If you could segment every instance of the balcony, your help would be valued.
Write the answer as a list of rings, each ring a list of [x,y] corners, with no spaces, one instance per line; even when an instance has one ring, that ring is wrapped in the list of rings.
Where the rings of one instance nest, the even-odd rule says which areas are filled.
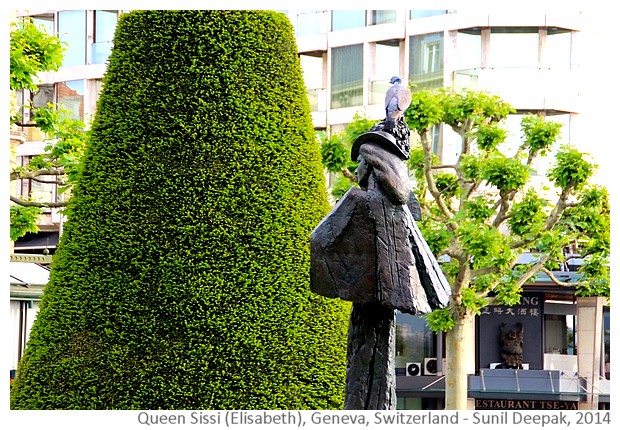
[[[468,89],[485,91],[497,95],[517,109],[530,110],[551,110],[567,112],[579,112],[580,108],[579,104],[578,79],[577,72],[570,70],[556,70],[540,68],[472,68],[453,72],[453,88],[458,89]]]
[[[599,397],[600,401],[609,401],[610,387],[610,380],[601,380],[598,389],[593,388],[587,381],[575,372],[556,370],[526,370],[504,369],[480,369],[479,375],[469,375],[468,382],[468,388],[469,396],[477,400],[492,399],[499,399],[519,401],[524,400],[535,402],[540,401],[554,401],[575,402],[584,401],[589,393],[595,392]],[[445,391],[445,376],[407,376],[397,374],[397,391],[400,395],[405,394],[427,397],[443,398]]]
[[[91,59],[90,64],[104,64],[107,60],[111,52],[113,44],[110,40],[105,42],[99,42],[91,44]]]

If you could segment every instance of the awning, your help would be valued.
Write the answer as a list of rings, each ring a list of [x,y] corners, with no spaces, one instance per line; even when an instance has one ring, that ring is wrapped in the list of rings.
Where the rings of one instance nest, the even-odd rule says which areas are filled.
[[[43,288],[49,281],[50,270],[44,266],[35,263],[9,262],[10,296],[11,300],[36,300],[41,298]]]
[[[51,248],[56,248],[59,240],[59,232],[47,232],[29,233],[22,237],[17,240],[14,244],[14,249],[17,250],[40,249]]]

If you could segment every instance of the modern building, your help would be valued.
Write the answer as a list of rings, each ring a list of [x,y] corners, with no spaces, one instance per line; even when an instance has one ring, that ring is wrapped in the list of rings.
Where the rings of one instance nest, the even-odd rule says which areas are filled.
[[[397,75],[414,88],[471,88],[496,93],[517,110],[507,121],[510,144],[519,142],[521,117],[536,112],[563,124],[560,142],[587,149],[589,128],[582,73],[588,50],[585,41],[583,13],[569,8],[548,11],[527,9],[522,11],[440,10],[285,10],[294,27],[315,130],[331,133],[342,130],[357,114],[378,120],[384,117],[383,99],[391,77]],[[470,378],[470,395],[476,408],[568,409],[587,405],[604,408],[609,405],[609,308],[602,303],[591,304],[576,298],[573,289],[559,288],[542,278],[526,286],[521,304],[514,307],[491,306],[477,319],[475,371]],[[93,115],[112,42],[114,29],[121,10],[19,10],[17,16],[28,16],[57,34],[69,45],[61,70],[42,74],[39,92],[18,94],[22,107],[28,99],[35,107],[51,102],[70,111],[73,118],[87,120]],[[442,360],[445,355],[443,339],[429,330],[420,316],[399,315],[397,321],[397,381],[398,407],[402,409],[441,409],[444,390]],[[525,331],[524,358],[527,368],[515,370],[493,368],[501,360],[498,347],[501,322],[509,327],[521,321]],[[39,254],[44,249],[54,252],[63,218],[53,209],[42,220],[41,233],[16,241],[14,253]],[[434,151],[447,164],[458,157],[458,137],[449,127],[438,127],[433,131]],[[26,141],[16,147],[17,162],[24,163],[44,149],[43,136],[35,129],[22,129]],[[58,195],[54,186],[22,181],[13,192],[53,199]],[[550,162],[543,160],[536,167],[541,183]],[[559,276],[575,277],[575,267],[569,263]],[[19,300],[16,282],[10,300]],[[584,345],[591,339],[594,343],[586,354]],[[29,111],[23,107],[23,119],[29,119]]]

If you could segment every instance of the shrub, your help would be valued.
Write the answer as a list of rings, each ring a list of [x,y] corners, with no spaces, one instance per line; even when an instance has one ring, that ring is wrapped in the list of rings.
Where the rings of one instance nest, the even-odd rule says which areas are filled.
[[[134,11],[120,17],[89,143],[69,208],[69,213],[30,340],[11,390],[12,409],[341,409],[344,393],[348,305],[309,292],[309,235],[328,210],[318,145],[313,130],[291,26],[284,14],[266,11],[218,11]]]

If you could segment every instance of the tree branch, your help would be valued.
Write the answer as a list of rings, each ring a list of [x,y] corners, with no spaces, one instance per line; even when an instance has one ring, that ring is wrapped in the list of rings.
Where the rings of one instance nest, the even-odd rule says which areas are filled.
[[[421,134],[420,138],[424,152],[424,173],[429,191],[435,200],[443,215],[448,219],[452,219],[454,215],[452,213],[446,205],[441,194],[437,188],[432,172],[432,152],[428,130]],[[456,222],[452,221],[446,224],[454,231],[459,227]]]
[[[352,182],[357,183],[357,177],[353,174],[346,168],[342,168],[344,169],[341,169],[341,173],[347,178],[352,181]]]
[[[37,177],[46,175],[53,176],[61,176],[65,174],[64,169],[46,168],[44,169],[38,169],[30,171],[21,171],[15,170],[11,171],[10,176],[10,181],[21,179],[32,179],[36,180]]]
[[[40,202],[25,200],[19,198],[14,196],[10,196],[10,200],[15,203],[21,206],[28,207],[51,208],[62,208],[67,206],[67,202]]]
[[[561,281],[555,277],[555,276],[552,271],[543,267],[541,270],[543,272],[556,284],[560,286],[567,287],[575,287],[579,285],[579,283],[577,282],[567,282]]]

